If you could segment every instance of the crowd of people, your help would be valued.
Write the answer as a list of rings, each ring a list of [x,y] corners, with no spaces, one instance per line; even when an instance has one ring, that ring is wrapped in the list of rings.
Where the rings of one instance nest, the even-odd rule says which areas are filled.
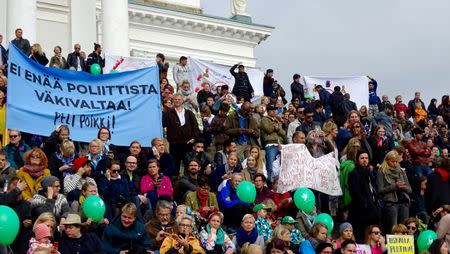
[[[58,253],[227,253],[297,253],[308,254],[355,253],[357,244],[368,244],[373,254],[386,252],[386,234],[413,235],[415,239],[426,228],[436,231],[438,238],[427,251],[432,254],[450,253],[450,160],[448,156],[450,112],[449,95],[443,95],[440,104],[434,98],[426,108],[419,92],[406,104],[399,94],[392,104],[387,95],[377,96],[377,81],[368,76],[369,105],[355,105],[348,93],[343,93],[337,85],[332,92],[320,85],[315,85],[316,99],[303,88],[300,74],[294,74],[291,89],[292,100],[288,102],[283,88],[274,78],[274,71],[269,68],[260,84],[251,84],[243,64],[236,64],[229,70],[236,80],[233,88],[204,83],[200,91],[194,91],[189,81],[189,65],[184,55],[172,70],[175,83],[171,84],[167,77],[169,66],[162,53],[155,56],[160,72],[163,137],[153,138],[150,148],[142,147],[138,141],[131,141],[129,147],[116,147],[109,129],[103,126],[88,144],[71,141],[69,126],[61,125],[49,131],[49,138],[9,129],[9,140],[0,153],[0,204],[13,208],[20,220],[20,230],[15,242],[0,251],[31,254]],[[343,196],[335,197],[313,190],[316,202],[314,210],[307,213],[298,209],[293,200],[293,191],[279,194],[280,156],[284,144],[305,145],[315,159],[331,152],[340,163],[339,178]],[[55,54],[49,62],[38,43],[32,45],[22,37],[22,29],[17,29],[15,39],[11,42],[36,62],[49,67],[89,72],[89,66],[95,63],[104,66],[100,45],[95,43],[94,50],[86,59],[78,43],[66,59],[61,56],[61,47],[55,46]],[[7,50],[1,46],[0,111],[0,128],[5,129],[6,94],[7,80]],[[83,203],[91,195],[101,196],[107,206],[104,216],[98,223],[84,214]],[[237,187],[243,181],[252,182],[256,189],[255,203],[247,203],[238,198]],[[314,220],[321,213],[331,214],[337,227],[331,232],[327,225]],[[255,103],[254,85],[263,85],[264,95]]]

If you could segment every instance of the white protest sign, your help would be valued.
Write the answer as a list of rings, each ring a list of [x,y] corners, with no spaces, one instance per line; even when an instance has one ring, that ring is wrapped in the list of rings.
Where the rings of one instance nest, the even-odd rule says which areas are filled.
[[[305,85],[310,95],[314,95],[316,99],[320,99],[318,95],[314,90],[316,85],[321,85],[325,89],[331,93],[333,93],[335,86],[340,86],[342,94],[349,93],[350,95],[350,100],[356,103],[358,108],[364,105],[368,106],[369,98],[369,94],[368,85],[369,79],[365,76],[336,77],[323,77],[303,76],[302,81]]]
[[[356,254],[372,254],[371,250],[369,245],[365,244],[357,244],[356,247],[355,252],[356,250]]]
[[[342,195],[342,191],[339,183],[338,172],[336,169],[339,164],[332,153],[317,158],[313,158],[304,144],[291,144],[289,145],[283,145],[281,152],[281,168],[279,178],[278,192],[283,193],[294,190],[298,188],[304,187],[316,190],[330,195],[337,196]]]
[[[105,65],[104,70],[103,68],[104,73],[109,73],[113,70],[117,70],[119,72],[130,71],[144,68],[151,67],[156,65],[156,63],[154,59],[134,57],[127,57],[112,55],[106,55],[105,58]]]

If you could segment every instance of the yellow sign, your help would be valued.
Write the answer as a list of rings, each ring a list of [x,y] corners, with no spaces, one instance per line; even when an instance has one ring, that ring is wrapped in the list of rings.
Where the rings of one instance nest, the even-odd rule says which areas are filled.
[[[387,235],[387,244],[388,254],[414,254],[414,239],[412,235]]]

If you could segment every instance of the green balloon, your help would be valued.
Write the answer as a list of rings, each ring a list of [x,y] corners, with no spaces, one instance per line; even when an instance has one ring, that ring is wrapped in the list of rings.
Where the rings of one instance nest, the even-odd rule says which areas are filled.
[[[308,213],[312,212],[314,210],[315,202],[315,198],[314,194],[310,189],[306,188],[299,188],[295,191],[294,196],[294,202],[298,209],[304,211],[302,212]]]
[[[96,75],[100,74],[101,72],[101,68],[99,64],[95,63],[90,66],[90,70],[91,74]]]
[[[92,195],[86,199],[82,205],[82,208],[83,212],[86,216],[86,217],[91,219],[95,222],[99,222],[104,216],[105,212],[105,203],[100,197]]]
[[[334,223],[332,218],[329,214],[325,213],[322,213],[318,215],[314,221],[314,224],[320,222],[324,224],[327,228],[328,232],[328,235],[330,235],[334,227]]]
[[[435,232],[431,230],[425,230],[420,233],[417,240],[417,244],[419,252],[422,252],[428,250],[428,249],[433,242],[433,241],[437,239],[437,236]]]
[[[110,73],[116,73],[120,72],[116,69],[112,70],[111,69]]]
[[[16,237],[19,231],[20,224],[19,219],[15,211],[9,207],[1,205],[0,208],[0,244],[3,245],[8,245],[12,244]]]
[[[252,203],[255,201],[256,197],[256,190],[255,186],[251,183],[247,181],[242,181],[237,187],[237,195],[241,201],[248,203]]]

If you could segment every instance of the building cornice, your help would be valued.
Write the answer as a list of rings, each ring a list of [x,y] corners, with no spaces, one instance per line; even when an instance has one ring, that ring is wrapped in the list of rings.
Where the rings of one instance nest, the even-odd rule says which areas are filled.
[[[237,22],[233,20],[189,13],[171,10],[150,6],[129,3],[129,19],[130,25],[138,26],[144,28],[161,30],[168,32],[183,33],[216,39],[231,41],[243,44],[249,44],[255,46],[271,35],[273,27]]]

